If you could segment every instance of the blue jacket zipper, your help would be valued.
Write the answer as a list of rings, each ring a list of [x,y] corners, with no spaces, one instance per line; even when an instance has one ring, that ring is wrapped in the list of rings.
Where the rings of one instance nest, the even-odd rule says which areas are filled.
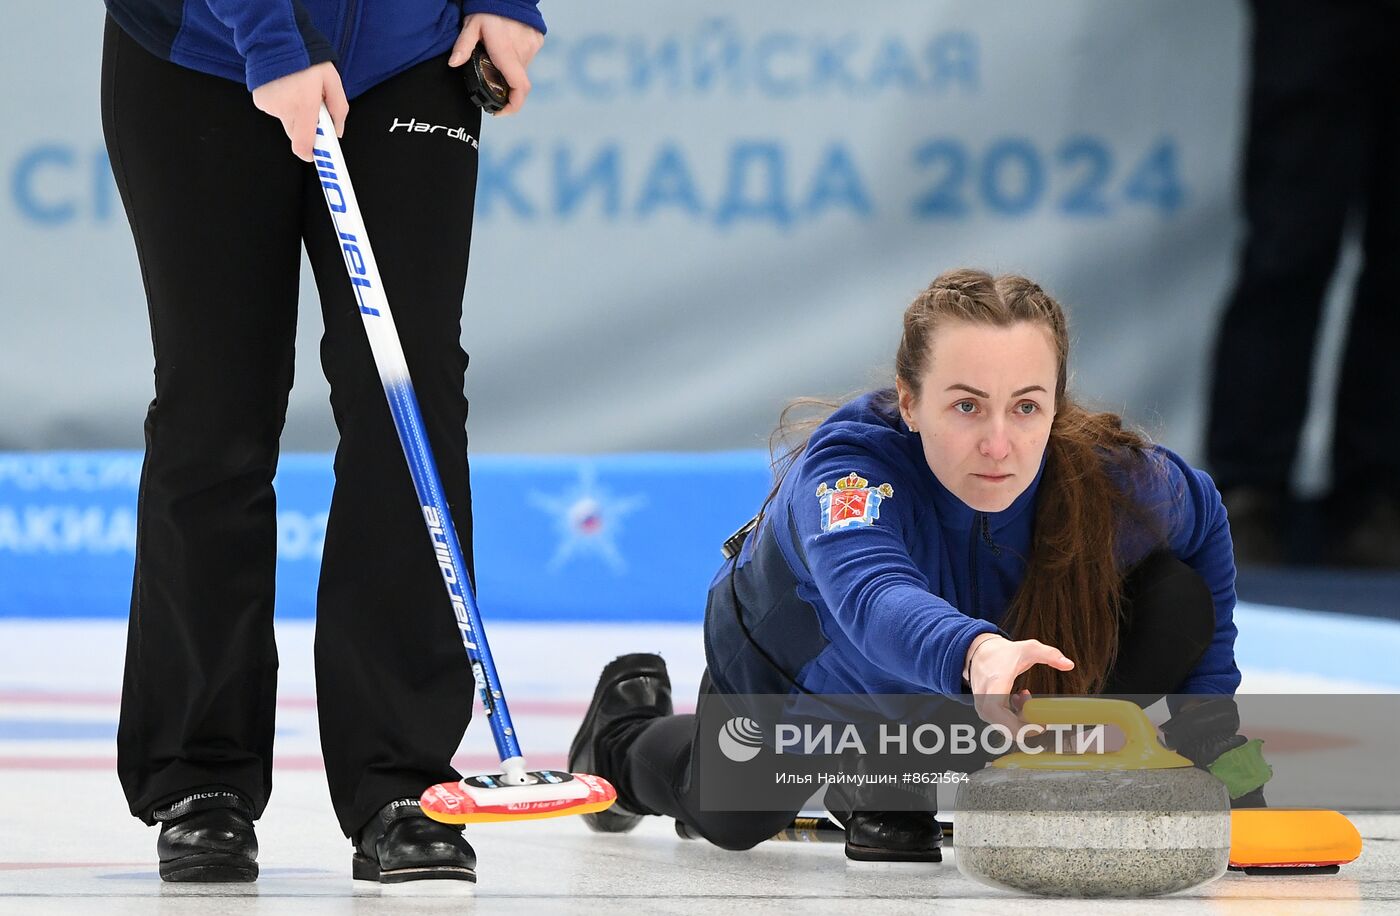
[[[343,71],[345,60],[354,29],[354,19],[356,11],[356,0],[347,0],[343,31],[337,53],[338,70]]]
[[[972,608],[967,612],[967,616],[974,617],[980,617],[980,604],[978,594],[977,555],[978,544],[977,525],[974,523],[974,532],[969,545],[969,577]],[[978,514],[977,519],[984,523],[986,518]]]
[[[992,551],[994,557],[1000,558],[1001,554],[999,546],[995,544],[990,534],[989,521],[987,515],[981,515],[981,528],[982,538],[984,542]]]
[[[1000,558],[1001,554],[1000,547],[991,539],[988,515],[979,513],[975,517],[972,536],[969,545],[969,575],[972,609],[967,612],[968,616],[981,618],[978,579],[977,553],[980,541],[988,546],[995,557]]]

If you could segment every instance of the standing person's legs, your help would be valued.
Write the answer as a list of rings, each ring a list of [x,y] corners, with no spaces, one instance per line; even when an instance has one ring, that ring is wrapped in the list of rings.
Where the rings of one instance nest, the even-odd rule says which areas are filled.
[[[152,810],[197,788],[218,788],[238,794],[257,816],[270,792],[277,661],[272,624],[276,542],[273,479],[292,374],[303,186],[308,168],[291,155],[279,123],[255,109],[243,85],[163,62],[146,52],[109,20],[103,59],[103,120],[109,155],[133,232],[148,301],[154,353],[156,394],[145,421],[146,453],[139,496],[137,550],[118,741],[118,770],[132,813],[151,823]]]
[[[450,763],[471,715],[473,680],[392,420],[317,178],[309,173],[303,192],[306,246],[317,278],[325,321],[322,357],[341,440],[335,458],[336,483],[323,554],[315,648],[321,738],[332,799],[343,832],[351,836],[391,799],[415,798],[432,783],[459,778]],[[468,359],[459,341],[475,191],[480,111],[467,103],[459,72],[447,68],[444,56],[421,64],[352,99],[342,144],[412,378],[428,436],[467,563],[471,565],[472,527],[463,378]],[[414,131],[409,122],[432,125],[437,130]]]
[[[1365,168],[1363,266],[1354,291],[1353,304],[1336,403],[1333,455],[1333,514],[1339,523],[1337,559],[1344,562],[1378,566],[1400,567],[1400,421],[1384,406],[1400,402],[1400,373],[1395,370],[1395,348],[1400,339],[1400,128],[1396,114],[1400,109],[1400,90],[1392,72],[1391,53],[1394,38],[1400,31],[1400,8],[1377,3],[1368,10],[1370,28],[1353,49],[1366,67],[1365,85],[1360,89],[1366,99],[1370,141]]]
[[[1314,349],[1324,295],[1336,263],[1346,219],[1357,196],[1366,150],[1366,116],[1354,85],[1356,72],[1348,46],[1350,5],[1266,0],[1254,3],[1251,79],[1243,180],[1246,237],[1233,293],[1221,323],[1215,351],[1207,445],[1210,466],[1230,509],[1242,561],[1276,562],[1282,559],[1279,530],[1311,384]]]

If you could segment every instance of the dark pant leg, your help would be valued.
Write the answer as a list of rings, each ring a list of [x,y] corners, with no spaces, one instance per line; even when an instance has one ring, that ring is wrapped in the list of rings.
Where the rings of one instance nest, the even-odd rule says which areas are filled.
[[[1358,199],[1374,129],[1365,99],[1368,93],[1351,49],[1364,25],[1369,0],[1316,3],[1311,0],[1261,0],[1252,4],[1254,30],[1243,184],[1246,236],[1235,287],[1221,324],[1215,351],[1207,445],[1212,472],[1222,491],[1245,485],[1285,490],[1289,483],[1311,385],[1313,357],[1324,295],[1335,267],[1346,220]]]
[[[731,850],[748,850],[788,826],[814,791],[813,785],[772,786],[773,811],[719,811],[703,808],[701,788],[706,780],[696,742],[704,739],[696,733],[700,722],[720,721],[720,717],[704,716],[709,704],[723,703],[723,697],[714,692],[707,673],[701,685],[696,714],[666,716],[649,720],[627,730],[618,743],[609,749],[608,759],[618,761],[612,772],[617,775],[620,795],[636,800],[651,813],[674,817],[717,846]],[[766,749],[745,765],[757,774],[774,772],[774,767],[765,765],[765,758],[773,753]]]
[[[343,831],[350,835],[391,799],[417,796],[432,783],[459,778],[450,764],[471,714],[473,679],[402,451],[317,179],[305,186],[306,244],[321,296],[325,324],[322,357],[341,440],[335,458],[336,481],[323,553],[315,647],[321,738],[332,800]],[[418,65],[352,100],[342,144],[421,409],[421,413],[466,561],[471,567],[472,523],[468,473],[464,374],[468,360],[460,342],[463,299],[474,201],[480,111],[467,103],[457,71],[447,68],[444,56]],[[438,126],[436,131],[391,130],[397,120]]]
[[[243,794],[260,814],[270,790],[277,659],[272,626],[276,542],[273,479],[292,374],[304,165],[289,155],[280,124],[255,109],[243,85],[192,71],[152,57],[109,20],[104,48],[102,102],[108,151],[133,233],[147,295],[155,360],[155,395],[145,423],[146,453],[140,488],[136,561],[118,739],[118,770],[132,813],[147,819],[152,808],[195,787],[223,786]]]
[[[1213,640],[1216,625],[1213,598],[1204,580],[1191,568],[1164,549],[1150,555],[1129,572],[1124,582],[1123,619],[1119,634],[1119,649],[1103,693],[1155,699],[1178,691]]]
[[[1370,6],[1368,35],[1352,51],[1363,60],[1368,75],[1362,91],[1370,126],[1364,169],[1363,212],[1363,267],[1354,291],[1353,306],[1336,403],[1333,462],[1334,486],[1343,502],[1361,503],[1383,492],[1400,501],[1400,420],[1389,406],[1400,403],[1400,372],[1396,369],[1400,335],[1400,113],[1400,83],[1393,69],[1393,47],[1400,34],[1400,7],[1383,3]]]

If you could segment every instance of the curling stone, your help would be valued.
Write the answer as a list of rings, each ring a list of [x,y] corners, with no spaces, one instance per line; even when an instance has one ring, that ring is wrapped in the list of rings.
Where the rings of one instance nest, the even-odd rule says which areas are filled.
[[[1221,781],[1159,744],[1154,728],[1141,709],[1129,701],[1088,698],[1028,699],[1020,714],[1026,722],[1044,725],[1115,725],[1127,739],[1122,749],[1106,753],[1057,753],[1053,744],[1038,753],[1015,752],[999,758],[961,784],[957,795],[955,857],[960,873],[989,885],[1046,896],[1077,897],[1134,897],[1162,895],[1194,887],[1223,876],[1229,863],[1231,819],[1228,791]]]

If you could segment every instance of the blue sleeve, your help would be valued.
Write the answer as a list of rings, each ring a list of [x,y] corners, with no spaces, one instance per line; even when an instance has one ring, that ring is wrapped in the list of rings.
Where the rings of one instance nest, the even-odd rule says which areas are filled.
[[[216,17],[233,31],[235,48],[245,61],[245,81],[250,92],[264,84],[322,62],[333,61],[336,55],[328,40],[314,27],[309,16],[298,0],[207,0],[210,9]]]
[[[1213,640],[1181,688],[1181,692],[1193,694],[1234,694],[1242,679],[1235,660],[1234,645],[1238,632],[1233,620],[1236,597],[1235,584],[1236,570],[1227,516],[1219,493],[1209,475],[1186,464],[1184,460],[1168,449],[1157,447],[1153,449],[1154,465],[1161,468],[1164,487],[1157,514],[1166,520],[1166,534],[1169,548],[1174,555],[1202,577],[1211,592],[1215,610],[1216,626]]]
[[[908,545],[915,529],[914,492],[887,462],[879,459],[869,450],[851,442],[832,441],[812,445],[792,489],[793,515],[816,587],[833,617],[859,651],[875,665],[908,682],[943,695],[956,696],[962,692],[962,669],[969,645],[978,634],[999,632],[995,624],[965,615],[931,591],[929,580],[915,564]],[[879,503],[879,516],[866,523],[825,529],[818,489],[823,482],[829,488],[854,471],[874,488],[889,482],[894,492]]]
[[[546,33],[546,27],[538,8],[538,0],[463,0],[463,16],[478,13],[492,14],[510,18],[532,27],[542,34]]]

